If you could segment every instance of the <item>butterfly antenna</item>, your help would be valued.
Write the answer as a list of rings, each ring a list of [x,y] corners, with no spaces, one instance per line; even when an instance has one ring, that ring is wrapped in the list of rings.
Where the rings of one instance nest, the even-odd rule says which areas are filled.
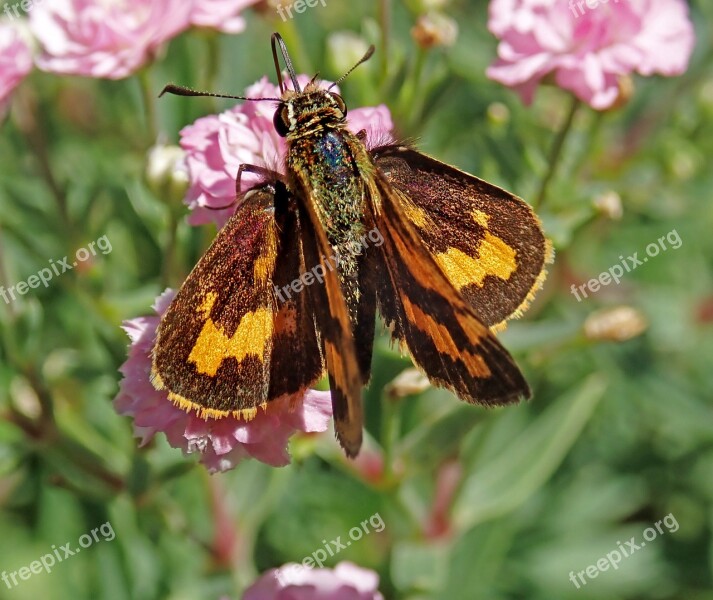
[[[173,84],[167,84],[158,96],[161,97],[166,93],[182,96],[205,96],[240,100],[257,101],[269,100],[272,101],[279,101],[279,98],[264,97],[254,98],[249,98],[242,96],[223,94],[195,90],[186,87]]]
[[[285,86],[283,81],[277,53],[277,46],[279,46],[286,68],[292,82],[294,91],[298,92],[302,91],[297,80],[296,74],[289,55],[287,49],[286,45],[282,37],[279,33],[276,32],[272,34],[271,42],[273,57],[278,79],[281,95],[286,90]]]
[[[376,49],[372,44],[367,50],[364,56],[343,75],[339,79],[329,86],[328,90],[336,86],[344,80],[348,76],[359,66],[363,63],[370,59]]]

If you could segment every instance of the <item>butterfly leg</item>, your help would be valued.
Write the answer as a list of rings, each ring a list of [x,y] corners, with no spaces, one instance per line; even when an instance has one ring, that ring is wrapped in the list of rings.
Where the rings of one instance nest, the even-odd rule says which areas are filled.
[[[266,181],[271,181],[278,180],[287,185],[287,179],[280,173],[272,170],[268,168],[256,165],[242,163],[240,166],[236,178],[235,190],[236,192],[236,198],[240,197],[242,192],[241,189],[241,181],[243,173],[253,173],[261,177]]]

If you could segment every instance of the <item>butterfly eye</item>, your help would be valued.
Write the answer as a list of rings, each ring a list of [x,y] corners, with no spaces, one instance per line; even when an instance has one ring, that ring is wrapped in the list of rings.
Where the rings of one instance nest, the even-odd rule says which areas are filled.
[[[347,107],[342,97],[339,95],[335,93],[331,93],[331,97],[335,100],[339,109],[342,113],[342,117],[346,117],[347,113]]]
[[[274,114],[273,121],[274,126],[278,134],[282,137],[286,137],[290,130],[290,125],[289,112],[287,104],[281,102]]]

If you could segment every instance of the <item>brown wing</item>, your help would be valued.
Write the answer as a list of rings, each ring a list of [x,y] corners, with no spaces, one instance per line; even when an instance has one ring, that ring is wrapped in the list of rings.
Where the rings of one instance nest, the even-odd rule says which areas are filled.
[[[415,362],[433,382],[454,391],[460,398],[472,403],[503,404],[516,401],[522,396],[529,397],[531,391],[514,361],[447,278],[423,242],[416,228],[403,209],[401,194],[397,195],[384,174],[377,173],[370,192],[375,222],[385,241],[381,247],[383,258],[377,278],[377,296],[381,313],[395,338],[405,343]]]
[[[497,328],[508,318],[520,316],[546,277],[545,262],[551,262],[552,248],[542,232],[539,220],[528,205],[519,198],[500,188],[404,146],[385,146],[371,151],[376,163],[385,175],[395,192],[403,213],[414,225],[422,241],[450,282],[468,302],[485,325]]]
[[[306,294],[288,294],[283,288],[299,277],[304,268],[304,257],[301,245],[299,217],[284,185],[276,181],[248,191],[237,212],[225,226],[183,284],[160,323],[153,351],[152,379],[157,389],[165,389],[174,403],[205,418],[231,415],[248,419],[256,414],[257,408],[285,395],[303,391],[321,377],[323,366],[314,320],[314,311]]]
[[[310,285],[308,291],[316,310],[315,319],[321,338],[329,378],[336,437],[348,456],[353,457],[358,454],[362,441],[363,413],[361,394],[363,376],[361,372],[347,304],[342,291],[340,282],[332,260],[333,251],[310,196],[310,186],[296,173],[297,178],[303,200],[300,204],[306,216],[304,225],[305,231],[303,236],[306,260],[308,265],[320,266],[323,274],[323,283]]]

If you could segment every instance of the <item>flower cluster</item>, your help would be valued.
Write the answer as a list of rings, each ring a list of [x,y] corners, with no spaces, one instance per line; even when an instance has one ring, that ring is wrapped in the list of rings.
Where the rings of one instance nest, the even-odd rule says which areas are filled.
[[[37,59],[38,68],[49,72],[115,79],[127,77],[153,58],[163,44],[191,26],[208,27],[229,32],[237,32],[245,27],[239,12],[257,0],[138,0],[115,2],[100,2],[96,0],[59,0],[40,4],[30,12],[30,26],[41,46],[41,52]]]
[[[31,45],[35,44],[39,48],[33,62],[38,68],[46,72],[112,79],[120,79],[130,76],[154,58],[166,42],[191,27],[211,28],[228,33],[236,33],[245,29],[245,22],[239,13],[259,0],[119,0],[111,3],[98,0],[55,0],[51,2],[36,3],[29,12],[28,26],[23,20],[0,22],[0,113],[7,106],[11,92],[30,71],[33,63]],[[35,39],[29,44],[24,38]]]
[[[498,60],[486,70],[489,77],[516,90],[525,103],[530,103],[540,82],[551,77],[558,86],[570,91],[595,109],[601,110],[613,107],[622,94],[621,78],[636,72],[645,76],[656,74],[669,76],[678,75],[686,70],[695,41],[693,27],[688,17],[688,9],[685,0],[629,0],[602,2],[567,0],[492,0],[490,7],[489,29],[499,39]]]

